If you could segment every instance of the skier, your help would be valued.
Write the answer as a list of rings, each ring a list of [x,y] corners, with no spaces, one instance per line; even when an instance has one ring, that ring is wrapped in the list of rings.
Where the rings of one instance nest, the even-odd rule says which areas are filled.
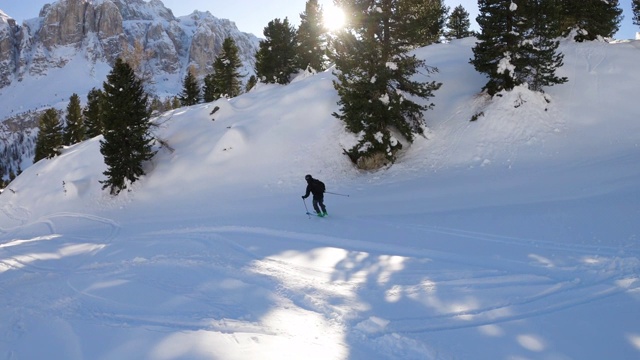
[[[324,203],[324,197],[325,187],[324,183],[319,180],[315,179],[310,175],[306,175],[305,179],[307,182],[306,194],[301,197],[305,200],[310,194],[313,194],[313,207],[316,212],[317,216],[323,217],[328,215]]]

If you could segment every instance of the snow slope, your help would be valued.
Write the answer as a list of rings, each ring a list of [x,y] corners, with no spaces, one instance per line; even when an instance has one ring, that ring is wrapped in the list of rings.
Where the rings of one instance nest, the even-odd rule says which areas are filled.
[[[340,148],[353,140],[330,114],[338,109],[330,72],[300,78],[288,86],[266,85],[234,99],[175,110],[154,119],[154,133],[172,147],[160,147],[144,178],[114,199],[99,189],[105,167],[99,152],[99,137],[68,148],[56,159],[41,161],[25,170],[0,197],[0,357],[8,359],[598,359],[634,359],[640,357],[640,161],[637,86],[640,81],[640,42],[561,44],[566,63],[561,72],[570,82],[548,89],[546,99],[521,87],[492,101],[477,94],[485,81],[470,65],[472,38],[423,48],[416,53],[441,70],[431,78],[444,83],[434,99],[435,110],[427,112],[430,132],[403,153],[399,164],[370,174],[354,170]],[[302,199],[307,172],[324,181],[332,194],[325,195],[329,218],[307,217]]]

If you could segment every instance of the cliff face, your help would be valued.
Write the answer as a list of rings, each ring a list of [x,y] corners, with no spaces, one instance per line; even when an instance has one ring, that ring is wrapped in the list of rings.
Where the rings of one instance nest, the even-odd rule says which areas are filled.
[[[12,76],[11,76],[16,67],[17,56],[19,52],[18,48],[19,38],[19,28],[14,20],[10,18],[0,11],[0,88],[4,87],[10,84]]]
[[[253,66],[258,40],[255,36],[240,32],[232,22],[215,18],[211,13],[195,12],[188,17],[178,18],[158,0],[147,2],[140,0],[60,0],[42,7],[39,17],[17,25],[15,20],[0,12],[0,89],[27,76],[44,76],[48,69],[65,67],[75,55],[80,54],[94,63],[101,62],[114,64],[116,57],[139,56],[140,68],[146,72],[145,77],[161,78],[167,74],[181,74],[191,65],[195,65],[202,76],[211,71],[213,61],[220,51],[224,38],[232,36],[238,45],[241,58],[248,69]]]

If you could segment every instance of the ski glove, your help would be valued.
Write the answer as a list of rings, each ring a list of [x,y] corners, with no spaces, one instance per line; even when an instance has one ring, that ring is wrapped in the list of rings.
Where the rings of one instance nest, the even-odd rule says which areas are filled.
[[[307,197],[303,195],[302,198],[302,199],[306,199]]]

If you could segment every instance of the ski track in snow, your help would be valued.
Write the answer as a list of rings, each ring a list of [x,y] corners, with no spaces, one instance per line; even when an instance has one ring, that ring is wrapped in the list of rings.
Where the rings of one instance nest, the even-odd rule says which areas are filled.
[[[2,205],[0,209],[6,216],[6,217],[19,223],[23,224],[29,219],[31,215],[28,209],[21,207],[17,207],[10,203],[7,203]],[[4,233],[8,230],[0,228],[0,231]]]
[[[524,296],[519,295],[517,300],[501,299],[497,304],[470,310],[452,311],[444,314],[423,316],[413,315],[409,318],[393,319],[384,331],[378,334],[410,333],[449,330],[464,327],[475,327],[529,318],[603,299],[629,290],[623,283],[636,287],[640,286],[637,275],[640,264],[636,261],[615,258],[619,249],[579,245],[562,245],[549,242],[435,227],[417,227],[426,232],[448,234],[463,238],[555,251],[565,251],[569,253],[610,255],[614,258],[598,260],[603,263],[596,267],[577,263],[554,272],[534,264],[522,272],[522,264],[497,263],[495,267],[487,268],[486,263],[473,258],[454,254],[384,245],[357,240],[312,234],[292,232],[266,228],[225,226],[221,227],[193,229],[156,234],[154,236],[186,235],[204,238],[215,238],[229,245],[245,256],[256,261],[260,272],[276,280],[280,279],[290,284],[307,283],[302,292],[291,290],[291,286],[284,286],[286,296],[308,310],[320,312],[332,317],[341,312],[308,294],[326,287],[327,283],[312,285],[317,279],[308,280],[298,274],[314,273],[318,269],[301,267],[281,260],[264,259],[230,238],[257,235],[266,242],[270,238],[279,238],[338,248],[347,245],[359,251],[397,256],[411,256],[413,260],[427,259],[431,262],[456,264],[453,269],[462,263],[472,267],[474,275],[480,272],[483,276],[460,277],[448,280],[434,281],[440,287],[448,287],[452,289],[469,288],[480,290],[489,290],[509,291],[510,287],[543,286],[543,290]],[[410,291],[419,291],[421,278],[426,272],[412,274],[399,282],[417,282],[407,287]],[[336,285],[358,291],[361,285],[357,283]],[[594,278],[580,278],[583,273],[592,273]],[[606,271],[611,266],[619,267],[614,271]]]
[[[463,239],[536,249],[546,252],[561,251],[573,254],[598,254],[600,264],[570,264],[558,269],[547,268],[537,263],[525,264],[511,260],[480,261],[471,256],[346,238],[258,227],[236,226],[205,227],[144,233],[132,239],[119,238],[119,225],[111,220],[83,214],[60,213],[11,230],[15,235],[35,225],[46,225],[52,237],[59,236],[71,242],[80,240],[60,233],[64,221],[84,221],[106,227],[103,237],[92,242],[105,245],[120,241],[140,241],[146,246],[180,241],[189,247],[227,248],[225,259],[205,253],[168,254],[147,258],[108,261],[109,256],[100,256],[90,263],[79,262],[62,273],[51,268],[28,261],[22,260],[21,256],[31,259],[29,254],[16,250],[33,242],[58,240],[54,238],[15,239],[0,246],[2,273],[11,270],[20,272],[20,282],[27,276],[31,279],[25,286],[44,289],[39,297],[29,299],[20,304],[3,304],[17,307],[16,311],[40,311],[45,315],[53,306],[60,317],[119,327],[141,327],[179,331],[210,331],[223,333],[282,334],[283,329],[273,329],[251,314],[251,306],[214,292],[198,290],[195,284],[183,284],[174,279],[145,277],[145,267],[174,266],[187,272],[212,271],[225,277],[225,281],[267,292],[275,291],[280,303],[289,301],[300,309],[320,314],[361,340],[393,342],[406,342],[410,339],[397,334],[413,334],[483,326],[534,317],[600,300],[640,286],[637,276],[640,266],[637,261],[615,257],[619,249],[612,248],[563,244],[434,226],[412,225],[416,230],[424,232],[427,238],[443,234]],[[379,259],[393,257],[401,258],[413,268],[395,273],[391,269],[386,276],[394,278],[393,282],[376,284],[366,279],[374,275],[351,273],[348,277],[330,273],[334,270],[289,261],[280,254],[265,255],[252,250],[250,243],[256,240],[267,243],[282,239],[319,248],[343,250],[362,270],[385,273]],[[117,286],[128,282],[170,298],[182,298],[198,307],[172,307],[170,317],[162,309],[156,310],[109,294],[99,295],[100,286],[87,286],[88,278],[93,283],[104,281],[104,287]],[[381,296],[412,299],[414,311],[410,316],[384,319],[385,323],[371,331],[365,303],[375,302]],[[479,293],[494,292],[491,304],[439,308],[435,303],[458,302],[455,298],[470,291]],[[67,277],[68,289],[61,298],[45,291],[52,277]],[[453,298],[449,300],[430,298],[431,286]],[[13,275],[0,284],[0,288],[13,288]],[[435,271],[424,266],[436,263]],[[380,226],[398,226],[388,222]],[[106,250],[93,248],[89,252]],[[402,300],[397,306],[407,306]],[[20,326],[19,317],[14,326]],[[417,351],[424,355],[426,350]]]
[[[14,240],[0,244],[0,273],[14,268],[32,272],[48,271],[46,272],[58,271],[61,267],[58,263],[51,267],[36,265],[36,261],[57,260],[66,257],[74,257],[99,251],[117,237],[119,230],[119,225],[111,220],[92,215],[73,213],[59,213],[41,218],[36,221],[5,231],[9,237],[15,237]],[[76,241],[73,235],[65,237],[59,230],[69,225],[62,224],[61,220],[73,222],[72,226],[80,227],[87,226],[101,226],[107,228],[106,233],[103,237],[84,242]],[[46,241],[53,242],[50,253],[32,253],[29,245]],[[49,235],[39,235],[28,239],[29,234],[35,231],[41,233],[43,229]],[[66,270],[72,270],[80,266],[74,265]],[[68,239],[72,242],[62,242]],[[25,217],[23,221],[27,222]]]

